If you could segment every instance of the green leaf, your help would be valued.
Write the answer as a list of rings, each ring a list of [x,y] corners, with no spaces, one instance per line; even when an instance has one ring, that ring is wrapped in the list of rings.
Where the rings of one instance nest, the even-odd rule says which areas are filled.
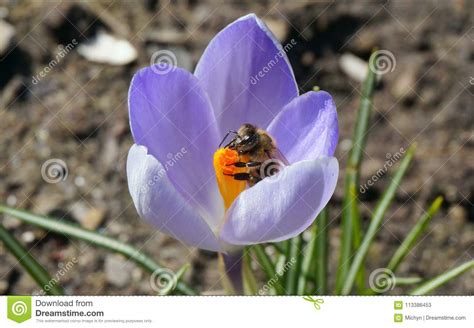
[[[386,268],[394,272],[396,271],[399,265],[413,247],[415,243],[420,236],[427,228],[432,218],[438,211],[443,201],[443,197],[437,197],[428,210],[428,212],[424,213],[406,237],[393,256]]]
[[[368,251],[369,247],[380,227],[385,213],[391,202],[401,181],[409,166],[413,157],[415,149],[415,144],[410,146],[401,162],[401,163],[393,178],[384,194],[383,194],[374,211],[372,219],[360,247],[357,251],[348,273],[346,280],[344,281],[341,293],[344,295],[348,295],[351,291],[357,274],[362,266]]]
[[[42,228],[46,230],[70,237],[76,238],[88,242],[92,244],[121,254],[133,261],[151,273],[158,271],[162,271],[163,267],[146,255],[135,248],[129,245],[90,230],[87,230],[77,226],[54,219],[41,216],[24,211],[0,205],[0,213],[5,213],[15,217],[22,221]],[[175,290],[181,294],[190,295],[197,295],[195,291],[181,281],[178,281]]]
[[[314,291],[308,287],[308,279],[313,278],[316,289],[316,294],[323,294],[327,293],[327,282],[328,240],[328,207],[326,207],[320,213],[313,224],[310,241],[306,246],[304,252],[302,265],[298,285],[298,295],[303,295],[314,294]]]
[[[302,236],[298,235],[290,240],[289,254],[288,261],[291,261],[292,265],[288,266],[288,270],[286,274],[286,282],[285,287],[287,295],[296,295],[298,283],[298,278],[300,274],[301,264],[301,254]]]
[[[63,291],[56,279],[53,280],[45,269],[37,262],[14,236],[7,231],[0,222],[0,239],[8,250],[13,254],[18,261],[34,280],[40,288],[49,295],[63,295]]]
[[[328,293],[328,255],[329,237],[328,239],[329,231],[329,209],[327,205],[326,207],[320,214],[316,222],[317,227],[316,246],[315,277],[317,289],[317,294],[324,295]]]
[[[412,290],[408,295],[425,295],[431,292],[437,288],[445,284],[451,280],[466,272],[466,271],[474,269],[474,260],[471,260],[440,275],[430,280],[418,287]]]
[[[284,295],[285,291],[282,285],[280,280],[278,278],[277,272],[275,266],[273,262],[266,252],[263,245],[253,245],[252,249],[256,256],[258,261],[266,275],[267,279],[267,285],[274,289],[277,295]]]
[[[249,253],[249,249],[245,247],[243,255],[242,269],[242,273],[244,292],[245,295],[258,295],[258,285],[254,275],[251,268],[251,259]]]
[[[354,212],[358,207],[358,203],[357,198],[351,190],[357,190],[359,178],[359,172],[365,146],[372,106],[372,102],[376,81],[376,75],[374,71],[369,69],[362,88],[362,94],[356,121],[356,125],[353,133],[352,144],[347,165],[345,179],[343,203],[342,220],[341,248],[336,279],[336,293],[339,294],[348,273],[353,247],[353,243],[352,238],[361,232],[356,228],[360,226],[359,218]],[[377,59],[377,54],[375,51],[369,59],[369,63],[374,63]]]

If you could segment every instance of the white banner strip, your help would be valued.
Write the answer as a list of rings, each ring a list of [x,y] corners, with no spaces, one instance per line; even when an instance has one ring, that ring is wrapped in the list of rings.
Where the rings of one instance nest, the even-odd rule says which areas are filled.
[[[326,324],[335,327],[341,325],[356,327],[474,327],[474,298],[470,296],[434,296],[420,297],[398,296],[368,297],[351,296],[347,297],[325,296],[302,297],[298,296],[284,297],[247,297],[203,296],[195,297],[97,296],[44,297],[0,296],[0,327],[118,327],[203,327],[207,328],[256,327],[317,327]]]

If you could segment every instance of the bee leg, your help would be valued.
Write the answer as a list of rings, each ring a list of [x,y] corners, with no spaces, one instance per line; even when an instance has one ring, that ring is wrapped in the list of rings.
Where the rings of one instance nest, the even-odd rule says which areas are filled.
[[[262,165],[262,164],[263,163],[254,161],[248,162],[239,162],[241,161],[233,163],[232,164],[228,164],[228,166],[233,166],[241,168],[247,167],[248,168],[254,167],[258,167]]]
[[[254,176],[249,173],[236,173],[234,174],[224,174],[230,176],[231,176],[236,180],[253,182],[255,183],[261,180],[260,178]]]

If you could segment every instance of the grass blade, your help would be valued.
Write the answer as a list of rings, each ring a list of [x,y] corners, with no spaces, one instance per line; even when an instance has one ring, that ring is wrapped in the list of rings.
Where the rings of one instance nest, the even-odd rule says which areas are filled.
[[[424,280],[420,277],[394,277],[394,279],[390,281],[387,280],[386,283],[390,286],[396,287],[397,286],[415,285],[418,284]],[[379,292],[369,288],[370,289],[365,289],[364,292],[363,292],[358,295],[372,296],[379,295],[383,292]]]
[[[123,243],[114,239],[74,225],[50,218],[37,215],[24,211],[0,205],[0,213],[5,213],[15,217],[23,222],[37,226],[46,230],[85,241],[97,246],[119,253],[135,262],[143,268],[151,273],[160,270],[164,268],[146,255],[130,245]],[[180,293],[187,295],[196,295],[197,293],[181,281],[178,281],[175,290]]]
[[[13,254],[18,261],[34,280],[38,285],[43,290],[49,295],[63,295],[63,290],[58,284],[57,280],[53,280],[45,269],[36,261],[16,238],[6,230],[0,222],[0,239],[8,250]]]
[[[357,251],[351,265],[346,279],[343,284],[343,287],[341,292],[343,295],[347,295],[351,292],[356,276],[360,269],[367,254],[369,247],[378,231],[383,219],[385,213],[393,198],[398,187],[412,160],[416,146],[414,144],[410,146],[401,162],[399,167],[388,187],[375,208],[373,216],[367,231],[360,247]]]
[[[356,188],[351,185],[350,193],[352,201],[350,206],[352,222],[353,234],[353,249],[356,250],[360,247],[362,239],[362,230],[360,220],[360,216],[358,200],[358,192]],[[365,289],[365,267],[361,266],[356,276],[355,282],[357,291],[360,295]]]
[[[301,249],[302,239],[301,235],[295,237],[290,240],[289,249],[289,255],[288,259],[292,264],[288,269],[286,276],[286,282],[285,287],[287,295],[296,295],[298,282],[298,278],[300,274],[301,262],[300,263],[301,253]]]
[[[353,141],[348,160],[345,178],[342,219],[341,249],[336,279],[336,293],[340,293],[349,269],[353,243],[352,239],[354,235],[360,233],[352,227],[357,226],[361,224],[353,221],[360,219],[353,215],[353,209],[357,207],[357,197],[353,197],[353,193],[351,193],[351,189],[357,190],[359,178],[359,172],[366,140],[370,117],[372,109],[372,100],[376,83],[376,75],[374,71],[369,69],[363,85],[361,98],[352,140]],[[370,63],[374,63],[377,59],[377,53],[373,53],[369,60]]]
[[[430,280],[418,287],[412,290],[408,295],[425,295],[429,293],[435,289],[445,284],[451,280],[464,273],[469,270],[474,269],[474,260],[471,260],[440,275]]]
[[[309,293],[309,290],[307,293],[308,285],[308,278],[311,277],[315,267],[316,253],[317,246],[316,237],[318,232],[318,228],[316,222],[314,222],[311,231],[311,238],[309,242],[306,246],[304,250],[303,261],[301,267],[301,272],[298,279],[297,295],[305,295]],[[316,221],[319,219],[317,217]]]
[[[282,285],[280,280],[278,280],[277,273],[275,266],[273,262],[266,252],[262,245],[254,245],[252,248],[257,258],[257,259],[266,275],[268,280],[267,284],[272,282],[271,286],[275,291],[277,295],[284,295],[285,291]]]
[[[413,247],[415,243],[420,236],[426,229],[430,222],[432,218],[438,211],[443,201],[443,197],[437,197],[428,210],[418,221],[412,229],[399,247],[388,264],[387,269],[395,272],[399,265],[408,253]]]
[[[285,241],[273,243],[271,245],[281,254],[282,254],[286,255],[288,251],[288,240],[285,240]]]
[[[316,244],[316,250],[315,273],[315,278],[317,289],[317,294],[322,295],[327,294],[328,290],[327,276],[328,272],[328,232],[329,210],[327,206],[320,214],[316,222],[317,229]]]

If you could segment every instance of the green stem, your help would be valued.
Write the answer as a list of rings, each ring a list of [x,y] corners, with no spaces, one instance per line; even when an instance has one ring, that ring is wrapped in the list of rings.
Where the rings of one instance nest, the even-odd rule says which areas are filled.
[[[152,259],[135,248],[109,237],[104,236],[92,231],[88,230],[57,220],[32,214],[25,211],[15,209],[0,205],[0,211],[15,217],[22,221],[62,235],[69,236],[86,241],[92,244],[121,254],[133,261],[149,272],[152,273],[159,270],[163,270],[163,267],[158,264]],[[187,295],[197,295],[195,291],[179,280],[175,288],[179,293]]]
[[[348,273],[353,246],[352,236],[360,234],[360,230],[354,230],[353,226],[360,227],[360,223],[354,221],[359,220],[358,216],[354,216],[354,208],[357,208],[358,201],[351,190],[357,190],[359,178],[359,172],[365,146],[370,117],[372,109],[372,102],[376,81],[376,76],[375,72],[369,69],[362,88],[362,94],[356,121],[356,125],[353,133],[352,144],[348,160],[346,171],[343,202],[342,223],[341,248],[336,280],[336,293],[340,293],[345,280]],[[377,54],[373,53],[369,60],[370,63],[375,63]]]
[[[285,291],[282,285],[280,280],[278,279],[277,272],[275,266],[273,262],[266,252],[262,245],[254,245],[252,248],[256,256],[266,275],[268,280],[267,284],[272,286],[269,286],[274,289],[277,295],[284,295]]]
[[[396,271],[399,265],[413,247],[416,241],[420,236],[426,229],[433,216],[437,213],[443,201],[443,197],[437,197],[428,210],[418,221],[404,240],[395,253],[386,268],[394,272]]]
[[[351,292],[356,276],[360,269],[367,254],[369,247],[380,227],[385,213],[393,198],[400,183],[410,164],[414,154],[415,146],[413,143],[409,148],[391,182],[376,207],[370,224],[360,247],[357,251],[341,291],[343,295],[347,295]]]
[[[313,268],[315,263],[316,255],[316,245],[317,247],[316,237],[318,232],[318,228],[316,222],[314,222],[311,231],[311,238],[309,242],[306,246],[304,250],[304,254],[301,267],[301,273],[298,278],[298,282],[297,295],[306,295],[308,287],[308,278],[312,276]],[[318,221],[318,218],[315,220]]]
[[[425,295],[429,293],[435,289],[441,286],[460,275],[469,270],[474,269],[474,260],[471,260],[440,275],[430,280],[418,287],[412,290],[408,295]]]
[[[321,295],[325,295],[328,291],[327,275],[328,273],[328,235],[329,229],[328,225],[329,217],[329,210],[327,206],[320,214],[316,222],[317,229],[316,244],[315,279],[316,277],[317,294]]]
[[[14,236],[7,231],[0,222],[0,239],[4,244],[6,248],[10,251],[35,281],[38,285],[41,288],[49,295],[63,295],[63,291],[56,279],[52,279],[48,273],[29,253],[15,238]]]
[[[260,294],[257,286],[257,282],[251,268],[251,263],[250,250],[247,246],[244,250],[243,255],[241,260],[242,264],[241,268],[242,272],[241,271],[243,287],[244,295],[249,295],[254,296]],[[237,292],[237,295],[242,294],[239,292]]]
[[[291,261],[292,265],[288,269],[286,276],[286,285],[285,287],[287,295],[296,295],[298,282],[298,278],[300,273],[301,263],[300,264],[302,239],[301,235],[299,235],[290,240],[289,254],[288,261]]]

